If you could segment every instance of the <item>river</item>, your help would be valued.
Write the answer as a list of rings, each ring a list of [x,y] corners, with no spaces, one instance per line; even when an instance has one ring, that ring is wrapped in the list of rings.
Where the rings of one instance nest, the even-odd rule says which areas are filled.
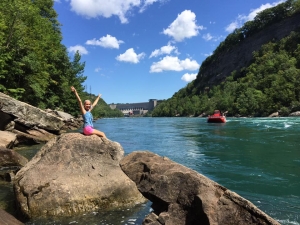
[[[227,118],[227,124],[215,124],[207,123],[205,118],[127,118],[100,119],[96,121],[95,127],[105,133],[109,139],[120,143],[124,149],[125,155],[133,151],[142,150],[148,150],[184,165],[206,176],[247,199],[282,224],[287,225],[300,225],[300,118]],[[144,217],[151,210],[149,202],[131,209],[125,209],[114,212],[93,212],[77,217],[59,219],[43,221],[28,221],[26,225],[52,224],[141,224]],[[32,148],[17,151],[30,159],[37,149]],[[1,185],[0,189],[5,191],[8,196],[12,196],[11,188]],[[0,201],[3,201],[0,194]]]

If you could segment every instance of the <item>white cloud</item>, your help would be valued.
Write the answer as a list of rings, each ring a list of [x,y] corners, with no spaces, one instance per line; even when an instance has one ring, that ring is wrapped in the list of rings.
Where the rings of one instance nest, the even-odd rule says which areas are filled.
[[[279,0],[281,1],[271,3],[267,3],[260,6],[259,8],[251,10],[251,11],[245,18],[246,21],[253,20],[258,13],[264,10],[269,8],[274,7],[279,4],[285,2],[285,0]]]
[[[181,77],[181,81],[182,80],[186,82],[190,82],[196,79],[197,75],[196,73],[191,74],[187,73],[186,73]]]
[[[154,4],[152,3],[159,1],[157,0],[146,0],[143,6],[141,7],[140,12],[144,12],[148,6]]]
[[[112,16],[118,16],[122,24],[123,23],[127,23],[128,19],[126,18],[126,14],[135,7],[139,7],[142,1],[138,0],[116,0],[112,1],[102,0],[70,0],[71,10],[80,15],[90,18],[96,18],[100,16],[107,18],[111,17]]]
[[[230,33],[232,32],[237,28],[241,26],[241,22],[239,21],[235,21],[231,23],[225,28],[225,32],[226,31]]]
[[[157,62],[155,62],[151,65],[150,70],[151,74],[153,72],[173,71],[192,70],[198,70],[200,66],[195,60],[191,60],[188,58],[184,59],[186,60],[181,60],[176,57],[169,56],[165,56],[161,61]]]
[[[77,46],[70,46],[68,49],[69,52],[72,53],[77,53],[75,52],[79,51],[80,55],[84,55],[89,53],[88,52],[85,47],[84,47],[80,45],[75,45]]]
[[[204,35],[203,34],[202,38],[207,41],[211,40],[212,38],[213,40],[213,36],[209,33],[208,33]]]
[[[210,53],[206,54],[208,53],[202,54],[207,57],[212,55],[213,53],[212,52]]]
[[[169,45],[164,46],[159,49],[155,49],[151,54],[149,58],[156,57],[160,55],[169,54],[171,54],[171,52],[176,52],[174,53],[179,54],[177,47],[170,45],[170,43],[167,44]]]
[[[92,45],[101,46],[105,48],[114,48],[119,49],[120,44],[124,43],[124,41],[120,40],[118,40],[114,37],[108,34],[107,35],[102,37],[98,40],[94,39],[86,41],[87,46],[88,45]]]
[[[139,12],[142,12],[148,7],[154,3],[157,2],[163,3],[169,0],[66,0],[70,2],[71,10],[75,12],[76,14],[81,15],[88,18],[93,18],[102,17],[109,18],[113,16],[119,17],[121,23],[128,23],[127,13],[129,14],[136,8],[140,8]]]
[[[236,19],[236,20],[229,24],[225,29],[229,33],[234,31],[237,28],[241,27],[245,22],[253,20],[258,13],[264,10],[269,8],[274,7],[279,4],[284,2],[286,0],[279,0],[279,1],[271,3],[267,3],[262,5],[258,8],[250,10],[250,13],[247,15],[239,15]]]
[[[97,72],[97,73],[101,71],[102,70],[99,66],[98,68],[95,68],[95,72]]]
[[[142,12],[146,10],[146,8],[156,2],[158,2],[163,3],[169,1],[167,0],[145,0],[143,3],[143,4],[140,9],[139,12]]]
[[[203,30],[205,28],[202,26],[197,26],[196,21],[196,14],[189,10],[185,10],[180,14],[177,17],[171,24],[168,28],[163,30],[164,34],[172,37],[175,41],[180,42],[184,40],[186,38],[190,38],[199,34],[199,30]]]
[[[223,35],[218,36],[214,36],[209,33],[202,35],[202,38],[206,41],[212,41],[217,42],[225,38],[224,37]]]
[[[136,54],[133,48],[129,48],[131,49],[126,50],[126,52],[116,57],[117,60],[120,61],[134,63],[139,63],[139,62],[145,55],[145,53]]]

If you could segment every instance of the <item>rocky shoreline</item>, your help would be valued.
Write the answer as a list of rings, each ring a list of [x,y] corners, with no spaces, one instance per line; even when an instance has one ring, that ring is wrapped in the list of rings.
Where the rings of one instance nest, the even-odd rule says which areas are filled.
[[[30,145],[40,143],[45,143],[56,136],[68,130],[72,130],[77,129],[81,126],[83,122],[81,118],[75,118],[71,115],[67,113],[50,109],[44,110],[35,107],[10,97],[10,96],[0,93],[0,133],[0,146],[2,146],[11,149],[16,146],[21,145]]]
[[[42,110],[20,101],[13,98],[0,92],[0,180],[7,182],[12,182],[14,179],[17,172],[28,163],[28,159],[19,154],[15,151],[13,149],[19,146],[29,146],[46,143],[57,136],[69,130],[76,130],[82,126],[83,122],[81,118],[75,118],[71,115],[64,112],[53,110]],[[19,224],[15,220],[11,219],[12,217],[1,209],[0,213],[2,221],[0,221],[6,224]]]
[[[257,208],[254,204],[197,172],[166,158],[147,151],[138,151],[125,156],[123,148],[119,143],[93,135],[86,136],[78,132],[70,133],[65,131],[79,128],[82,124],[81,119],[76,119],[67,113],[49,110],[44,111],[18,101],[0,93],[0,171],[4,168],[11,168],[4,173],[0,173],[0,179],[10,183],[13,187],[16,204],[17,220],[0,208],[0,224],[21,224],[31,219],[77,215],[87,212],[118,209],[124,207],[132,207],[148,200],[152,202],[152,211],[143,221],[143,225],[151,225],[212,224],[261,224],[278,225],[278,222]],[[46,143],[30,161],[12,150],[16,145]]]
[[[11,181],[18,170],[26,164],[28,160],[13,150],[13,148],[24,145],[32,145],[45,143],[57,136],[69,130],[75,130],[82,126],[83,122],[81,118],[75,118],[71,115],[67,113],[54,110],[42,110],[13,98],[0,92],[0,169],[0,177],[2,180]]]

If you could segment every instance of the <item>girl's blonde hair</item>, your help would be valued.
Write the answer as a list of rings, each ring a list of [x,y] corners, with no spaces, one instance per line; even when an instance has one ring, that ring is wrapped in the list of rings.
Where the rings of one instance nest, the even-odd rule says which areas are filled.
[[[91,101],[87,99],[84,101],[84,103],[85,105],[87,101],[88,103],[88,100],[91,104]]]

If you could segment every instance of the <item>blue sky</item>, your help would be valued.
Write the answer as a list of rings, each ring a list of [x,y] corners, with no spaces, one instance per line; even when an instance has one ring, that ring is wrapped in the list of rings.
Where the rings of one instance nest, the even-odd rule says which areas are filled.
[[[146,102],[150,99],[167,99],[190,82],[195,79],[201,64],[229,34],[236,28],[240,27],[247,21],[252,20],[259,11],[272,7],[284,1],[280,0],[251,0],[247,1],[235,0],[215,0],[211,1],[191,0],[55,0],[54,8],[58,14],[58,20],[62,25],[61,29],[63,37],[62,43],[67,47],[71,59],[77,50],[81,53],[82,61],[86,63],[84,75],[88,77],[85,83],[87,91],[97,95],[101,93],[106,103],[131,103]]]

